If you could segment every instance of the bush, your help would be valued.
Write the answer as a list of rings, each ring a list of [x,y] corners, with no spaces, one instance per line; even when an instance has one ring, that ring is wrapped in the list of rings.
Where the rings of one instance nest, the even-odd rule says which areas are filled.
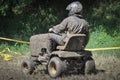
[[[48,29],[54,25],[56,21],[57,22],[58,21],[57,16],[56,16],[54,11],[50,8],[49,8],[46,10],[45,10],[41,8],[38,8],[40,9],[35,12],[28,14],[22,14],[11,17],[9,17],[3,18],[2,22],[5,24],[1,24],[1,26],[2,32],[0,32],[2,35],[0,36],[5,36],[11,38],[26,40],[28,41],[30,37],[31,36],[35,34],[38,34],[48,32]]]
[[[96,30],[97,31],[92,32],[90,35],[90,40],[88,45],[86,46],[90,48],[95,48],[99,47],[103,48],[104,47],[111,47],[118,46],[119,48],[120,45],[120,41],[119,43],[120,39],[120,35],[119,37],[120,33],[116,33],[116,32],[115,30],[112,36],[106,32],[107,31],[103,28],[105,27],[100,25]]]
[[[95,6],[90,9],[90,13],[87,14],[88,20],[90,23],[90,27],[91,25],[92,29],[98,27],[100,26],[98,25],[103,25],[107,32],[111,34],[112,32],[111,31],[112,29],[117,31],[118,33],[120,29],[120,19],[119,21],[120,13],[120,9],[119,11],[120,7],[120,1],[119,0],[117,1],[107,0],[109,1],[100,1],[98,4],[97,2],[98,6]]]

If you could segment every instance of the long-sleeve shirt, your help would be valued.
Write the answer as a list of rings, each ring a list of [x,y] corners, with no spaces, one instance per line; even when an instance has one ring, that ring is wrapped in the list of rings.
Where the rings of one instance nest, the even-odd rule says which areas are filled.
[[[61,23],[57,25],[52,28],[53,30],[53,32],[58,33],[60,33],[66,31],[73,34],[81,34],[79,33],[84,34],[85,34],[89,32],[88,27],[88,23],[85,19],[78,17],[80,16],[76,16],[72,15],[74,16],[70,16],[64,19]]]

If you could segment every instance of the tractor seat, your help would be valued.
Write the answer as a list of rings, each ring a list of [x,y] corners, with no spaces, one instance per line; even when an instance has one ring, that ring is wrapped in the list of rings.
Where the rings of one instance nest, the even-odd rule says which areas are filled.
[[[67,37],[67,38],[64,45],[62,46],[57,46],[57,49],[65,51],[76,51],[83,50],[85,46],[84,47],[85,40],[85,36],[87,35],[83,34],[69,34]]]

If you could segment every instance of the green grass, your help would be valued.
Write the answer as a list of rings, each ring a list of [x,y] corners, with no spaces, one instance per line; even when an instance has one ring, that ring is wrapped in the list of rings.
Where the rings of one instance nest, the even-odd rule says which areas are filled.
[[[97,56],[110,57],[115,57],[120,59],[120,49],[116,50],[108,50],[98,51],[94,51],[92,52],[93,56]]]
[[[88,42],[87,48],[98,48],[111,47],[120,47],[120,33],[118,33],[115,31],[113,31],[112,35],[106,32],[104,28],[101,27],[99,28],[94,32],[91,32],[90,37],[89,44]]]
[[[7,43],[3,44],[1,44],[0,47],[0,52],[4,50],[7,48],[11,49],[10,50],[11,52],[9,52],[6,50],[7,54],[11,53],[12,52],[14,52],[20,53],[24,55],[29,55],[30,54],[29,45],[25,44],[22,44],[16,43],[12,45],[11,45]]]

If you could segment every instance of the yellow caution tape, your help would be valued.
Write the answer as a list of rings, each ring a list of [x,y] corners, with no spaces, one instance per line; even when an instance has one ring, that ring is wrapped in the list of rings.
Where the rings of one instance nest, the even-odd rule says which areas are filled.
[[[7,48],[3,49],[0,53],[0,57],[1,55],[5,61],[9,61],[13,59],[13,56],[9,54],[7,54],[11,52],[9,48]]]
[[[30,44],[30,42],[24,41],[13,39],[0,37],[1,40],[11,41],[16,42],[27,44]]]
[[[6,48],[4,49],[0,52],[0,56],[2,56],[4,61],[5,60],[5,61],[10,61],[10,60],[13,60],[14,56],[11,55],[10,53],[14,53],[14,54],[21,55],[22,56],[22,54],[17,52],[14,52],[10,50],[9,48]],[[120,47],[109,47],[109,48],[94,48],[94,49],[85,49],[85,50],[90,50],[90,51],[98,51],[99,50],[100,51],[100,50],[112,50],[112,49],[120,49]],[[8,54],[9,53],[9,54]]]
[[[24,41],[13,39],[8,38],[0,37],[1,40],[4,40],[16,42],[27,44],[30,44],[30,42]],[[109,50],[116,49],[120,49],[120,47],[109,47],[107,48],[99,48],[87,49],[84,50],[88,50],[93,51],[104,50]],[[8,50],[9,50],[9,49],[8,48]],[[3,50],[3,52],[4,52],[4,51]]]
[[[4,59],[5,61],[9,61],[12,60],[14,57],[12,55],[8,54],[8,53],[14,53],[14,54],[22,55],[21,53],[18,53],[18,52],[14,52],[10,50],[9,48],[6,48],[4,49],[0,52],[0,56],[4,57]],[[85,49],[85,50],[90,50],[90,51],[100,51],[100,50],[113,50],[113,49],[120,49],[120,47],[93,48],[93,49]],[[1,40],[6,40],[7,41],[19,42],[19,43],[23,43],[23,44],[30,44],[30,42],[27,42],[27,41],[16,40],[16,39],[3,38],[3,37],[0,37]],[[7,52],[9,52],[7,53]]]
[[[108,47],[106,48],[98,48],[88,49],[84,49],[87,50],[94,51],[107,50],[120,49],[120,47]]]
[[[7,61],[13,60],[14,57],[13,56],[8,54],[4,54],[4,60]]]
[[[0,53],[0,56],[4,57],[3,58],[3,60],[8,61],[13,60],[14,56],[10,54],[12,53],[20,55],[23,55],[20,53],[11,51],[9,48],[7,48],[3,49]]]

